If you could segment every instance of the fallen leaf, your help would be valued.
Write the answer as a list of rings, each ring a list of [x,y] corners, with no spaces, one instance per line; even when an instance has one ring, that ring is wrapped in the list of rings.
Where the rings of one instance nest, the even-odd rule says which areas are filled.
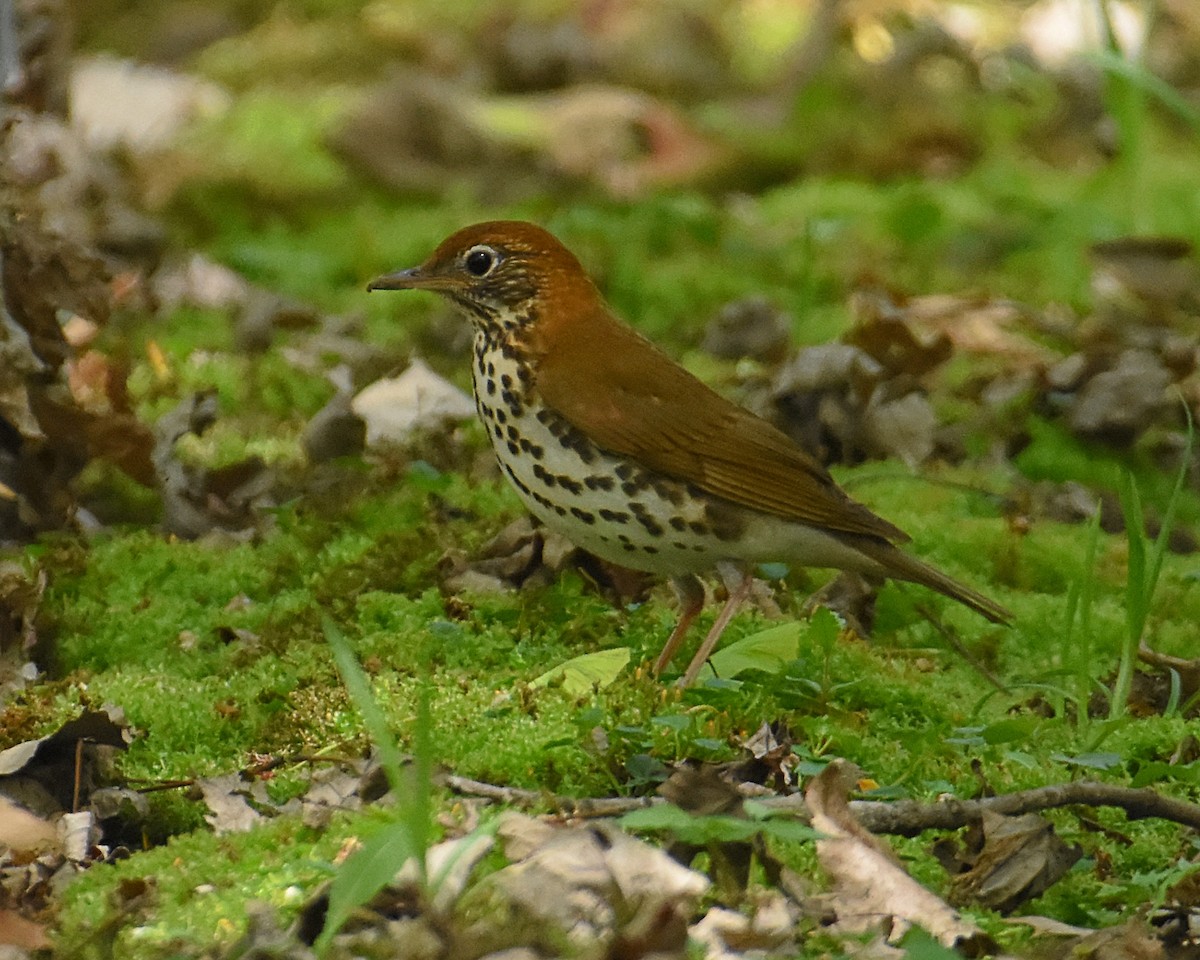
[[[530,682],[530,686],[536,688],[545,687],[555,682],[560,682],[564,692],[572,696],[583,696],[609,686],[627,665],[631,655],[629,647],[617,647],[575,657],[545,672]]]
[[[710,884],[705,877],[679,864],[657,848],[632,837],[606,823],[543,830],[541,824],[524,829],[513,822],[532,819],[519,814],[505,814],[498,829],[510,858],[519,850],[525,855],[518,861],[490,876],[488,881],[525,920],[549,926],[576,943],[612,942],[627,933],[635,939],[644,936],[648,922],[679,931],[671,949],[682,949],[687,934],[684,919]],[[516,834],[527,838],[517,846],[507,839]]]
[[[97,830],[94,816],[90,810],[64,814],[58,821],[58,833],[62,850],[67,859],[81,864],[91,859],[93,848],[97,838]]]
[[[205,815],[205,819],[217,834],[249,831],[262,820],[262,815],[248,803],[249,785],[237,774],[228,774],[199,780],[195,783],[211,813]]]
[[[818,859],[833,881],[832,905],[837,917],[834,929],[848,933],[882,932],[890,943],[898,941],[914,925],[924,928],[942,944],[972,957],[996,952],[996,946],[980,928],[967,921],[941,899],[918,884],[904,870],[894,853],[877,837],[871,834],[854,819],[848,805],[848,793],[861,774],[851,765],[839,760],[831,763],[810,782],[804,797],[812,817],[812,827],[824,836],[815,842]]]
[[[984,844],[970,870],[953,878],[950,900],[958,905],[975,904],[1007,914],[1024,902],[1040,895],[1061,878],[1082,855],[1080,847],[1070,847],[1057,836],[1052,823],[1035,813],[1012,817],[985,810],[982,824]]]
[[[845,342],[861,349],[892,375],[902,374],[919,377],[943,364],[952,355],[952,345],[949,337],[939,330],[920,330],[908,320],[904,304],[895,302],[889,292],[876,290],[859,290],[851,297],[856,324],[844,338]]]
[[[788,345],[794,318],[773,305],[766,297],[751,296],[727,303],[721,307],[715,317],[706,325],[702,348],[717,357],[734,360],[748,357],[765,362],[774,362],[782,359]]]
[[[1075,960],[1162,960],[1167,954],[1163,943],[1141,918],[1134,918],[1121,925],[1099,930],[1069,945],[1071,957]]]
[[[798,656],[799,639],[804,628],[800,623],[791,622],[757,632],[718,650],[709,658],[708,665],[716,676],[729,680],[749,670],[757,670],[769,673],[777,673]]]
[[[110,706],[104,711],[86,711],[76,718],[65,723],[51,735],[15,745],[0,753],[0,793],[22,801],[24,805],[44,815],[71,809],[75,801],[77,764],[79,772],[79,803],[86,803],[100,773],[104,757],[101,752],[108,748],[125,749],[132,738],[120,709]]]
[[[754,734],[740,742],[739,746],[750,755],[750,760],[736,765],[737,775],[740,780],[764,783],[771,781],[776,789],[783,790],[792,784],[795,776],[794,771],[799,762],[799,757],[794,753],[792,737],[784,721],[772,724],[764,722]]]
[[[1031,915],[1006,918],[1009,923],[1028,926],[1038,935],[1065,937],[1085,937],[1097,932],[1093,930],[1073,925],[1049,917]]]

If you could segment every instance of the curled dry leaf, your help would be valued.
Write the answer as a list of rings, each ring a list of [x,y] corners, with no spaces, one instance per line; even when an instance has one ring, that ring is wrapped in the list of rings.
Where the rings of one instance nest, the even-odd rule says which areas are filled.
[[[1013,817],[986,810],[982,814],[984,844],[969,871],[954,878],[950,899],[957,904],[977,904],[1007,914],[1026,901],[1040,895],[1065,874],[1082,855],[1081,848],[1068,846],[1057,836],[1052,823],[1034,813]]]
[[[1049,350],[1022,332],[1018,324],[1029,311],[1020,304],[1010,300],[983,299],[949,294],[932,294],[908,299],[903,308],[903,314],[910,326],[924,335],[936,333],[947,338],[955,351],[978,355],[992,355],[1004,360],[1008,369],[1027,369],[1049,361],[1052,355]]]
[[[628,835],[609,823],[572,827],[548,827],[518,813],[504,816],[499,831],[508,857],[519,860],[488,878],[515,910],[536,924],[551,924],[579,946],[602,942],[645,941],[654,930],[657,949],[681,950],[686,942],[686,918],[709,883],[705,877],[680,865],[658,849]]]
[[[912,466],[924,461],[933,451],[936,421],[932,408],[909,372],[897,372],[886,364],[919,368],[928,363],[940,361],[940,351],[932,361],[915,348],[907,353],[892,340],[874,345],[887,364],[859,344],[832,344],[803,349],[777,372],[773,388],[777,421],[796,441],[826,462],[856,462],[865,458],[900,457]],[[869,332],[863,331],[864,342],[872,343]]]
[[[769,779],[777,789],[782,790],[792,784],[799,758],[793,750],[793,739],[785,721],[772,723],[764,722],[754,734],[739,743],[740,747],[750,755],[750,761],[741,761],[736,769],[740,780],[765,784]]]
[[[567,566],[577,567],[594,586],[611,599],[625,601],[645,595],[650,581],[646,574],[613,565],[577,548],[562,536],[549,530],[525,515],[506,526],[472,558],[457,550],[448,551],[438,563],[443,589],[449,593],[471,592],[494,593],[547,585]]]
[[[896,302],[889,292],[865,289],[854,293],[852,304],[857,324],[844,338],[846,342],[861,349],[878,363],[891,375],[906,374],[912,377],[919,377],[936,368],[950,358],[953,347],[949,336],[938,330],[921,330],[907,318],[904,305]]]
[[[73,720],[67,722],[51,735],[15,745],[0,753],[0,794],[19,800],[23,805],[45,816],[72,809],[77,800],[81,806],[89,802],[90,795],[107,772],[105,768],[112,748],[125,749],[132,738],[120,709],[110,706],[103,711],[86,711]]]
[[[944,945],[972,957],[995,951],[995,944],[977,927],[962,918],[952,907],[910,878],[888,846],[860,825],[850,813],[847,797],[860,773],[852,765],[836,760],[811,782],[804,796],[812,816],[812,826],[826,836],[816,842],[818,859],[833,881],[832,905],[837,917],[834,929],[849,933],[880,931],[890,943],[900,939],[912,925],[920,925]]]
[[[715,356],[727,359],[737,359],[748,357],[765,362],[781,360],[789,342],[789,334],[794,321],[790,315],[774,306],[768,299],[762,296],[751,296],[726,303],[706,326],[702,347]]]
[[[243,535],[252,533],[258,520],[258,508],[273,505],[276,473],[256,456],[212,470],[185,462],[177,456],[176,443],[190,432],[201,436],[217,419],[217,399],[214,390],[188,395],[172,410],[160,417],[154,428],[155,441],[153,461],[164,508],[164,526],[171,534],[192,540],[214,530],[223,530]]]

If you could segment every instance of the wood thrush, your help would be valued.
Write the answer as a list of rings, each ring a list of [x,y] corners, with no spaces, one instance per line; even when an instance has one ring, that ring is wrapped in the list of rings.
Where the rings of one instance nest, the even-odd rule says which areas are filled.
[[[760,562],[783,561],[911,581],[952,597],[996,623],[1010,623],[1012,615],[998,604],[896,547],[909,537],[845,493],[822,466],[769,423],[717,394],[619,319],[610,310],[576,258],[549,232],[526,222],[498,221],[468,226],[444,240],[422,265],[374,279],[368,290],[429,290],[449,299],[474,326],[473,384],[476,406],[503,471],[531,512],[574,543],[613,563],[670,577],[683,611],[655,664],[656,673],[665,668],[705,600],[697,574],[717,569],[729,588],[729,598],[680,682],[692,684],[751,585],[750,566]]]

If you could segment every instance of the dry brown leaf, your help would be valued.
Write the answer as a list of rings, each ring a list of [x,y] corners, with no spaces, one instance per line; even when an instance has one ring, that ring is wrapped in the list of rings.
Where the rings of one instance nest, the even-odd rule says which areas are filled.
[[[856,325],[844,338],[846,342],[863,350],[892,375],[906,374],[912,377],[919,377],[939,366],[951,357],[953,347],[949,336],[937,330],[920,330],[906,319],[904,306],[894,302],[887,292],[862,290],[854,295],[852,305],[857,321]]]
[[[86,711],[75,719],[67,722],[51,735],[18,744],[0,752],[0,792],[45,815],[73,808],[77,785],[79,805],[87,804],[106,760],[105,752],[112,748],[125,749],[132,737],[119,708],[110,707],[103,711]],[[77,760],[80,781],[76,785]]]
[[[211,812],[204,816],[217,834],[249,831],[262,820],[262,815],[246,800],[251,788],[237,773],[198,780],[196,785],[201,792],[204,801]]]
[[[706,326],[702,348],[717,357],[734,360],[748,357],[765,362],[781,361],[789,343],[789,336],[794,319],[770,302],[766,297],[755,295],[725,303]]]
[[[1051,823],[1039,815],[1033,813],[1012,817],[985,810],[983,816],[984,845],[970,870],[954,878],[951,893],[951,901],[958,904],[975,904],[1006,913],[1028,900],[1040,895],[1064,875],[1083,854],[1079,847],[1069,847],[1057,836]]]
[[[1015,328],[1027,312],[1015,301],[982,299],[949,294],[932,294],[909,299],[904,306],[905,315],[917,330],[935,332],[947,336],[956,351],[979,355],[992,355],[1005,359],[1007,369],[1032,367],[1051,362],[1054,356],[1049,350]]]
[[[984,932],[964,919],[944,901],[921,886],[906,873],[890,849],[855,820],[848,807],[848,794],[860,773],[852,765],[836,760],[811,782],[804,796],[812,816],[812,826],[825,836],[816,842],[818,859],[833,881],[833,908],[838,916],[834,929],[849,933],[880,931],[892,942],[899,940],[912,925],[920,925],[942,944],[974,957],[996,949]]]
[[[517,813],[504,816],[499,830],[509,856],[525,853],[519,861],[491,876],[490,881],[507,898],[512,908],[538,923],[551,924],[579,944],[612,938],[644,941],[653,929],[676,931],[671,949],[682,949],[686,935],[684,920],[709,884],[707,878],[677,863],[661,850],[627,835],[611,824],[543,829],[544,825]]]
[[[1097,931],[1071,945],[1070,956],[1075,960],[1162,960],[1166,955],[1164,944],[1140,918],[1135,918],[1122,925]]]

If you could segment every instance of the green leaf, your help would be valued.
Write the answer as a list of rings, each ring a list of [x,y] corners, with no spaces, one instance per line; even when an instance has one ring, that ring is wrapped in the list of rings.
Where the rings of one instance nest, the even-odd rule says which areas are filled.
[[[781,840],[806,842],[818,838],[822,835],[806,824],[756,804],[749,818],[721,815],[695,816],[672,804],[661,804],[634,811],[620,818],[622,828],[633,830],[669,832],[682,842],[701,845],[713,842],[743,842],[759,834],[770,836]]]
[[[365,673],[359,664],[345,636],[330,617],[326,615],[322,621],[322,627],[349,696],[361,716],[371,739],[379,753],[381,763],[391,786],[398,796],[403,796],[404,777],[403,773],[404,761],[393,737],[383,712],[374,697]]]
[[[374,697],[368,680],[346,639],[330,617],[323,617],[323,629],[351,700],[359,712],[377,750],[393,791],[398,799],[396,811],[397,821],[377,834],[339,870],[330,891],[330,906],[318,944],[321,953],[350,914],[382,888],[405,862],[413,859],[417,866],[418,884],[426,888],[426,853],[432,841],[432,720],[430,715],[428,681],[423,681],[418,693],[417,714],[413,728],[414,754],[411,770],[405,771],[404,762],[379,704]]]
[[[709,663],[718,677],[729,679],[749,670],[757,670],[776,674],[798,657],[799,639],[804,625],[790,622],[748,636],[715,652],[710,658]]]
[[[807,842],[822,838],[822,834],[807,824],[794,819],[786,819],[775,817],[762,822],[760,826],[763,833],[768,836],[781,840],[792,842]]]
[[[1122,763],[1122,758],[1120,754],[1108,752],[1087,752],[1074,755],[1068,755],[1056,752],[1051,754],[1051,759],[1071,765],[1084,767],[1092,769],[1105,770],[1114,768]]]
[[[1029,716],[1022,716],[1003,719],[987,726],[980,732],[980,736],[986,744],[995,745],[1027,740],[1032,735],[1041,723],[1040,718]]]
[[[536,688],[545,687],[560,679],[563,690],[573,696],[581,696],[609,686],[617,677],[629,662],[630,650],[626,647],[617,647],[575,657],[553,668],[534,679],[529,686]]]
[[[706,844],[710,842],[736,842],[748,840],[762,830],[762,824],[751,820],[725,815],[694,816],[673,804],[663,804],[634,811],[621,818],[620,823],[623,828],[634,830],[655,831],[668,831],[683,843]]]
[[[323,953],[333,936],[356,908],[367,902],[380,890],[393,879],[401,867],[409,860],[424,856],[424,851],[406,821],[399,821],[391,824],[367,840],[360,849],[345,861],[336,874],[330,888],[328,909],[323,930],[314,945],[318,953]]]
[[[906,960],[961,960],[962,955],[950,948],[943,945],[923,928],[914,925],[901,939],[900,944],[905,953]]]

